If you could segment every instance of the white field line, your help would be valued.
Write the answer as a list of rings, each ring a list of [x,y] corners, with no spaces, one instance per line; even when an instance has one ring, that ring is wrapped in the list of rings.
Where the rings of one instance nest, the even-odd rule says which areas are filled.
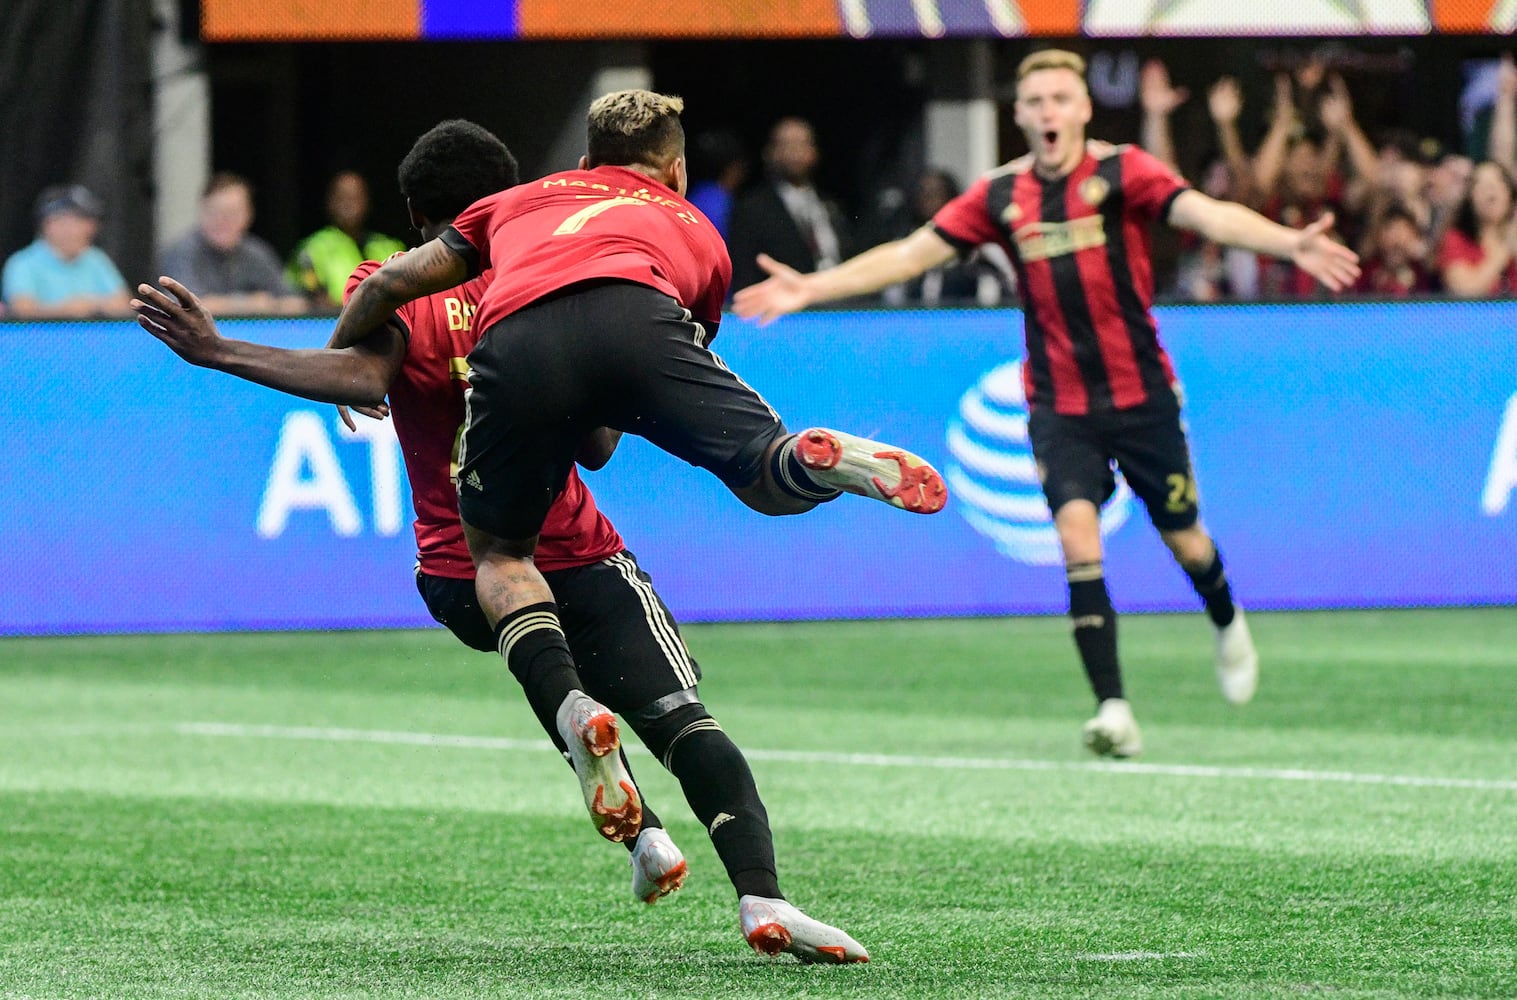
[[[1126,952],[1098,953],[1079,953],[1074,956],[1075,960],[1088,961],[1117,962],[1176,959],[1201,957],[1199,952],[1180,952],[1166,953],[1147,951],[1128,951]]]
[[[1517,780],[1480,779],[1273,768],[1119,762],[1070,762],[991,758],[744,749],[743,754],[750,760],[789,763],[942,770],[1069,771],[1109,774],[1354,784],[1512,792],[1517,792]],[[182,722],[171,726],[176,733],[195,736],[396,744],[502,751],[551,751],[553,745],[545,739],[511,739],[398,731],[202,722]]]

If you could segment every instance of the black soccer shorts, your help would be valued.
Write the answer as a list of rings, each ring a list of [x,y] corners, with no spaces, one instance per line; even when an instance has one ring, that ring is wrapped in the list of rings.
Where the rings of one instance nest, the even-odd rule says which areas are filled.
[[[770,405],[705,347],[707,330],[673,299],[650,287],[624,282],[579,284],[506,317],[486,331],[469,357],[471,375],[458,478],[461,515],[466,523],[504,539],[521,540],[537,534],[550,505],[561,491],[584,436],[602,425],[640,436],[686,462],[711,471],[732,489],[748,486],[758,479],[766,447],[787,430]]]
[[[543,574],[558,604],[560,621],[587,693],[620,714],[633,713],[671,694],[696,687],[702,673],[686,648],[676,623],[632,553],[625,551],[588,566],[548,571]],[[432,616],[469,647],[486,652],[495,652],[495,636],[477,602],[474,580],[434,576],[417,572],[417,586]]]
[[[1154,526],[1161,531],[1183,530],[1196,524],[1199,516],[1197,490],[1188,444],[1177,400],[1161,399],[1127,410],[1088,415],[1062,415],[1045,408],[1034,408],[1029,417],[1029,437],[1049,508],[1056,513],[1068,501],[1082,498],[1100,506],[1115,492],[1114,463],[1145,507]]]

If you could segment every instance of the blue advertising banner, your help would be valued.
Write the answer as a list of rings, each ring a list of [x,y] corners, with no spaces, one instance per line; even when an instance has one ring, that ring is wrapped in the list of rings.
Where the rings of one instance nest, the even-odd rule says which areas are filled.
[[[0,634],[402,626],[431,623],[414,589],[410,501],[398,447],[387,423],[363,421],[358,436],[343,429],[334,410],[186,365],[131,323],[0,324],[0,363],[10,375],[0,405],[4,442],[0,479]],[[1159,326],[1182,378],[1204,518],[1223,548],[1240,600],[1254,609],[1517,603],[1517,303],[1445,303],[1161,308]],[[765,518],[746,509],[709,475],[629,438],[606,469],[584,477],[680,619],[690,621],[1062,613],[1066,599],[1056,546],[1027,445],[1019,379],[1020,315],[1014,311],[812,312],[760,329],[729,317],[715,346],[726,362],[767,397],[793,428],[825,424],[899,443],[933,460],[950,480],[946,511],[922,518],[848,496],[801,517]],[[1127,610],[1192,610],[1197,601],[1128,491],[1121,488],[1105,512],[1107,574],[1118,606]],[[323,344],[330,320],[226,322],[228,335],[288,346]]]

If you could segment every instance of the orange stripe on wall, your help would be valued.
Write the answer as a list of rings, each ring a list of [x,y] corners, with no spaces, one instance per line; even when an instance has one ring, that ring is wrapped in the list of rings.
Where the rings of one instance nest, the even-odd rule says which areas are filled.
[[[202,37],[208,41],[257,40],[311,40],[334,39],[369,40],[417,39],[420,35],[420,0],[363,0],[361,5],[319,0],[202,0]]]
[[[1073,36],[1080,33],[1080,0],[1017,0],[1029,34]]]
[[[524,38],[643,37],[835,37],[843,31],[834,0],[735,0],[694,3],[684,0],[608,0],[587,6],[582,0],[518,0],[519,35]]]
[[[1446,32],[1489,32],[1491,25],[1491,19],[1496,0],[1433,0],[1432,9],[1435,30]]]

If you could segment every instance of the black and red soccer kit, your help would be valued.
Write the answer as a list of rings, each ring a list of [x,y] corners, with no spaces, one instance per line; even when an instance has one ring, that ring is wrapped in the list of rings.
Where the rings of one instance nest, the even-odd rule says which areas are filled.
[[[464,520],[504,539],[524,539],[536,534],[586,434],[602,425],[642,436],[671,454],[714,473],[730,487],[748,486],[759,477],[765,450],[786,429],[770,406],[710,352],[732,272],[726,246],[710,221],[670,188],[621,165],[552,174],[481,200],[460,215],[441,239],[476,270],[495,269],[474,321],[484,333],[468,360],[472,369],[469,419],[460,460],[460,503]]]
[[[1076,498],[1104,504],[1114,490],[1114,462],[1161,530],[1178,530],[1196,523],[1195,488],[1173,366],[1160,341],[1152,313],[1153,279],[1149,230],[1153,222],[1164,220],[1174,199],[1189,186],[1159,161],[1138,148],[1091,141],[1076,168],[1056,180],[1039,176],[1029,155],[986,174],[937,213],[931,224],[941,237],[964,252],[988,242],[1005,248],[1018,275],[1027,347],[1022,376],[1029,410],[1029,436],[1051,511]]]
[[[496,638],[475,596],[475,568],[462,533],[455,482],[457,450],[466,417],[467,357],[478,340],[477,309],[491,276],[488,272],[456,288],[407,303],[395,313],[407,336],[406,357],[389,388],[388,398],[412,493],[417,547],[417,586],[431,614],[469,647],[494,653]],[[687,651],[671,614],[581,479],[571,467],[564,488],[545,516],[534,559],[558,602],[564,632],[591,695],[620,711],[630,711],[697,684],[700,669]],[[380,264],[371,260],[359,266],[347,284],[347,296]]]

